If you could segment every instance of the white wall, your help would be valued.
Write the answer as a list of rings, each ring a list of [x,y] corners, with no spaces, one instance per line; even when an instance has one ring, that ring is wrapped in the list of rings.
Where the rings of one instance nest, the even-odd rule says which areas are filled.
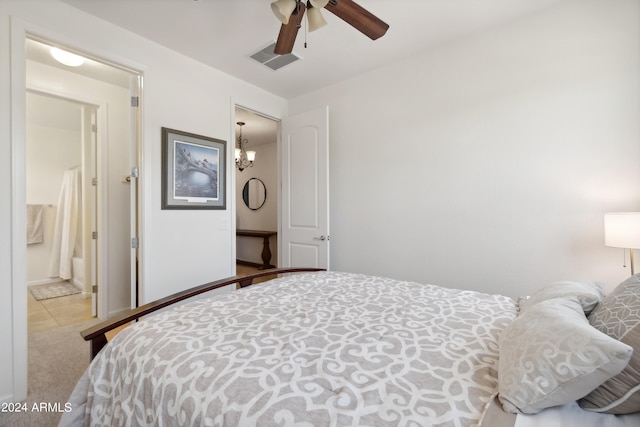
[[[25,254],[24,113],[25,67],[23,39],[27,31],[143,72],[144,76],[141,182],[142,247],[140,257],[142,302],[147,302],[192,286],[231,275],[234,269],[235,239],[232,232],[235,224],[235,189],[232,179],[231,149],[227,157],[227,209],[215,211],[175,211],[161,210],[161,126],[173,128],[229,141],[232,134],[232,104],[237,103],[276,118],[283,117],[287,106],[284,100],[157,45],[131,33],[56,1],[21,1],[1,0],[0,6],[0,110],[0,209],[0,339],[0,400],[21,400],[26,394],[26,269]]]
[[[331,264],[333,269],[368,273],[517,296],[559,279],[603,280],[610,290],[630,272],[622,267],[622,250],[603,247],[603,212],[640,210],[640,136],[638,124],[640,97],[640,3],[636,0],[584,0],[566,2],[527,18],[424,53],[415,57],[291,101],[290,114],[327,104],[330,110]]]
[[[611,286],[629,272],[620,268],[621,251],[602,247],[602,213],[612,210],[640,210],[640,137],[637,124],[639,99],[639,6],[636,0],[579,0],[420,55],[415,58],[289,102],[289,108],[297,112],[328,104],[331,112],[331,167],[332,267],[337,270],[358,271],[516,295],[524,294],[554,279],[581,278],[604,280]],[[232,106],[236,103],[277,118],[288,109],[285,101],[56,1],[1,1],[0,6],[0,193],[0,369],[0,400],[20,400],[26,393],[26,314],[24,232],[24,48],[19,45],[25,29],[142,71],[145,77],[143,108],[142,219],[142,268],[143,302],[197,284],[231,274],[235,245],[235,192],[229,167],[227,177],[227,211],[160,211],[160,128],[164,126],[232,141]]]
[[[29,92],[27,101],[26,156],[26,203],[44,205],[42,216],[43,242],[27,246],[27,285],[35,285],[60,280],[49,278],[49,266],[59,195],[65,171],[81,163],[80,106],[53,98],[47,97]],[[65,126],[68,120],[59,120],[55,122],[42,121],[40,112],[43,109],[71,116],[75,119],[76,127]]]

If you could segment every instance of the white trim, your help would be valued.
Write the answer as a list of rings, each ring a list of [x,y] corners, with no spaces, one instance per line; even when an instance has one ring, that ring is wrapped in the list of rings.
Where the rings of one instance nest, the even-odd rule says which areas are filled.
[[[277,123],[277,136],[276,140],[277,164],[277,176],[276,180],[279,186],[281,185],[281,164],[280,160],[281,140],[281,125],[282,117],[278,117],[270,114],[261,112],[253,107],[248,107],[241,103],[237,102],[232,97],[231,102],[231,119],[230,126],[231,132],[230,137],[229,152],[231,153],[235,145],[235,132],[236,126],[235,109],[239,108],[265,118],[272,120]],[[232,267],[231,271],[236,272],[236,263],[237,251],[235,231],[237,226],[236,221],[237,217],[236,208],[236,182],[237,178],[236,174],[237,168],[235,167],[234,158],[230,155],[229,163],[233,169],[231,195],[230,203],[233,208],[232,212],[231,229],[233,234],[231,239]],[[281,192],[279,187],[277,191],[277,230],[279,236],[281,232]],[[281,239],[277,238],[277,259],[279,264],[281,257]]]
[[[13,394],[3,397],[1,401],[21,401],[27,398],[27,321],[26,234],[14,231],[26,229],[26,177],[24,171],[26,156],[25,146],[26,136],[25,128],[26,124],[25,112],[26,100],[26,60],[25,41],[27,37],[42,37],[48,40],[70,46],[76,46],[84,52],[94,52],[104,62],[110,64],[119,63],[128,70],[133,70],[142,76],[146,68],[130,60],[88,45],[86,41],[67,37],[14,17],[9,15],[10,49],[11,68],[9,70],[10,110],[7,115],[10,120],[11,172],[11,219],[11,290],[12,312],[11,326],[12,334],[12,350]],[[138,265],[140,274],[145,262],[141,258]],[[141,213],[145,201],[139,196]],[[141,114],[140,127],[145,122]],[[107,113],[105,108],[99,115]],[[106,116],[103,116],[103,123],[106,123]]]
[[[44,279],[32,281],[27,282],[27,287],[42,285],[60,282],[63,279],[57,278],[47,278],[49,279]]]
[[[10,91],[11,95],[11,203],[12,279],[12,299],[13,317],[12,321],[13,339],[13,401],[23,401],[27,396],[27,317],[26,258],[26,234],[19,231],[26,229],[26,178],[24,168],[26,156],[26,121],[25,117],[26,103],[26,54],[25,50],[26,26],[23,22],[10,16],[11,36],[11,62],[12,66],[10,75],[11,87]]]
[[[101,236],[98,240],[98,283],[109,283],[109,273],[108,269],[109,261],[108,251],[109,245],[109,235],[106,222],[108,215],[108,168],[106,164],[108,157],[107,121],[108,103],[101,99],[62,90],[53,90],[47,87],[42,87],[25,82],[25,85],[29,84],[25,90],[55,97],[94,107],[97,111],[97,131],[98,179],[99,184],[97,194],[98,236]],[[108,316],[108,289],[104,286],[98,286],[98,317],[105,320]]]
[[[143,158],[144,149],[143,108],[144,103],[143,94],[143,89],[144,77],[142,73],[131,73],[130,75],[130,88],[131,96],[138,96],[138,103],[137,107],[131,107],[130,114],[131,119],[130,132],[130,143],[134,145],[130,149],[130,168],[137,167],[138,171],[138,176],[135,180],[131,182],[136,184],[135,198],[130,205],[130,210],[133,215],[130,219],[135,235],[130,236],[138,238],[138,249],[131,248],[131,265],[130,308],[135,308],[141,304],[142,298],[140,291],[137,287],[139,283],[142,283],[142,264],[138,262],[142,257],[144,241],[142,222],[143,190]]]
[[[237,253],[237,240],[235,235],[235,231],[237,227],[236,187],[237,173],[237,169],[234,162],[235,157],[231,155],[235,148],[235,133],[236,121],[235,112],[237,105],[232,97],[230,100],[230,131],[229,142],[227,145],[227,164],[230,171],[227,175],[230,186],[228,193],[230,195],[229,200],[229,209],[231,213],[230,240],[231,262],[230,271],[235,275],[237,275],[236,265]]]

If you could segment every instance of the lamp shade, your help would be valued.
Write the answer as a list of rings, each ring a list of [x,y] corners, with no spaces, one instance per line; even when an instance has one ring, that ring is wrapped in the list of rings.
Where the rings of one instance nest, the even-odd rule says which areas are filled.
[[[606,213],[604,217],[605,237],[605,246],[633,249],[640,249],[640,212],[620,212],[618,213]]]
[[[246,152],[248,161],[252,162],[254,161],[256,156],[256,152],[254,151],[248,151]]]
[[[309,2],[313,8],[318,8],[316,9],[324,8],[329,2],[329,0],[309,0]]]
[[[309,32],[312,32],[328,24],[323,17],[321,13],[320,9],[314,7],[307,10],[307,18],[309,27]]]
[[[270,4],[273,14],[283,23],[281,24],[287,25],[289,21],[291,15],[295,9],[297,4],[296,0],[278,0]]]

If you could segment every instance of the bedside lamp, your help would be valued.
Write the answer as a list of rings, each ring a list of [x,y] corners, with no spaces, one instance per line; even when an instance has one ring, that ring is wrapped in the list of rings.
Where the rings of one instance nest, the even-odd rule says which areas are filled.
[[[630,257],[631,275],[635,275],[634,268],[634,260],[633,249],[640,249],[640,212],[621,212],[619,213],[606,213],[604,217],[605,241],[606,246],[629,249]]]

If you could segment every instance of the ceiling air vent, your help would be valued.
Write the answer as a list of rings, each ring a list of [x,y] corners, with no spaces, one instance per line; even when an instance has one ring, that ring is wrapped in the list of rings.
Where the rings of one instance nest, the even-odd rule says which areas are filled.
[[[282,55],[274,54],[275,42],[251,55],[250,57],[273,70],[279,69],[300,59],[300,57],[293,53]]]

